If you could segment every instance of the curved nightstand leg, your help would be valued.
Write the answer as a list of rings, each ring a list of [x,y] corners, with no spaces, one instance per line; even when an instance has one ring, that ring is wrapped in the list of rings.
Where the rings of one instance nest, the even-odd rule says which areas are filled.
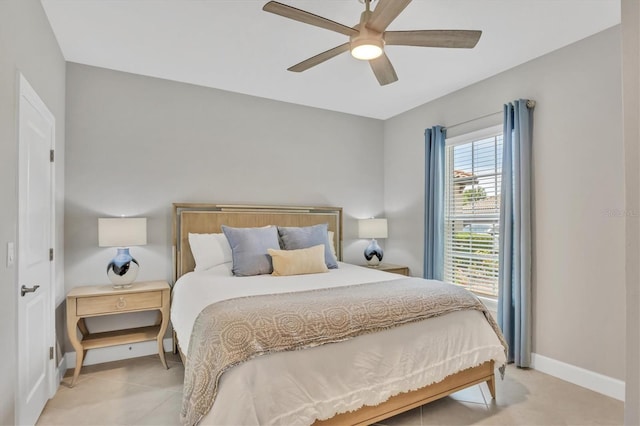
[[[69,315],[68,318],[67,323],[69,339],[76,352],[76,364],[72,381],[70,387],[74,386],[79,376],[83,361],[86,351],[84,350],[81,343],[78,339],[77,334],[77,328],[79,319],[73,315]]]
[[[164,369],[169,369],[165,357],[163,345],[162,337],[161,334],[158,338],[158,342],[159,354],[162,365],[166,368]]]
[[[166,362],[164,349],[163,344],[164,336],[168,327],[170,311],[170,294],[169,290],[163,292],[162,308],[160,312],[162,317],[160,328],[157,338],[159,355],[163,366],[167,369],[169,368]]]

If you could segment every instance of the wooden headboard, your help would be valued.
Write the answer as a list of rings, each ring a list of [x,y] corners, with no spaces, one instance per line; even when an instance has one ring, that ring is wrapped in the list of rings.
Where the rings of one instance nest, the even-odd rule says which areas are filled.
[[[221,225],[226,225],[232,227],[259,227],[272,225],[297,227],[328,223],[328,229],[334,232],[334,242],[338,259],[342,260],[342,208],[332,207],[263,206],[233,205],[173,203],[173,241],[174,281],[186,273],[194,270],[195,262],[189,244],[188,233],[222,233]]]

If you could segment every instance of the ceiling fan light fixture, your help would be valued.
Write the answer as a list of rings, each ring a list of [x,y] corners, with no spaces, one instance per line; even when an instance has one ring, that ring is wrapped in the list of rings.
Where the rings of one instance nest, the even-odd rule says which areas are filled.
[[[383,44],[382,40],[378,39],[364,39],[354,40],[351,43],[351,53],[354,58],[361,60],[369,60],[377,58],[382,55],[383,51]]]
[[[384,45],[452,48],[474,48],[480,38],[482,31],[476,30],[427,30],[387,31],[388,27],[413,0],[378,0],[375,9],[371,11],[371,3],[375,0],[358,0],[365,5],[365,10],[361,13],[359,23],[351,27],[274,0],[270,0],[263,6],[263,10],[299,22],[332,31],[349,37],[349,41],[311,57],[289,68],[288,71],[301,72],[318,65],[347,51],[356,59],[369,61],[370,66],[378,81],[382,86],[395,82],[398,78],[391,62],[384,51]]]

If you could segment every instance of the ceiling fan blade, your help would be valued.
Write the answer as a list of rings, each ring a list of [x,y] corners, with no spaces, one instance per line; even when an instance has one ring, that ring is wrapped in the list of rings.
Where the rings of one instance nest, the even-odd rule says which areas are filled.
[[[321,53],[312,57],[293,66],[287,69],[288,71],[297,72],[301,72],[328,60],[342,53],[349,51],[350,47],[349,42],[343,44]]]
[[[482,31],[466,30],[417,30],[415,31],[386,31],[384,34],[385,45],[392,45],[419,46],[426,47],[461,48],[474,48],[481,36]]]
[[[331,20],[325,18],[297,8],[274,1],[270,1],[263,6],[263,10],[278,15],[294,20],[319,27],[340,33],[349,36],[354,36],[359,34],[359,31]]]
[[[377,58],[373,59],[369,61],[371,67],[380,85],[386,85],[394,82],[398,80],[397,75],[389,59],[385,53]]]
[[[366,24],[366,27],[375,31],[382,33],[388,26],[406,7],[412,0],[379,0],[377,5],[372,13],[370,18]]]

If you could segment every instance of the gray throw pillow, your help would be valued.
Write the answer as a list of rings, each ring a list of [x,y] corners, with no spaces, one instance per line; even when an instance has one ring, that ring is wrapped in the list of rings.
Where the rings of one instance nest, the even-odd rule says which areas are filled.
[[[273,226],[261,228],[234,228],[223,225],[222,230],[229,242],[232,252],[232,258],[233,262],[232,271],[235,276],[250,276],[264,274],[269,274],[273,272],[271,256],[267,252],[268,249],[279,249],[278,235],[277,228]]]
[[[325,263],[329,269],[337,269],[338,265],[332,253],[328,239],[328,224],[320,224],[306,227],[278,227],[278,233],[284,249],[289,250],[303,249],[322,244],[325,246]]]

